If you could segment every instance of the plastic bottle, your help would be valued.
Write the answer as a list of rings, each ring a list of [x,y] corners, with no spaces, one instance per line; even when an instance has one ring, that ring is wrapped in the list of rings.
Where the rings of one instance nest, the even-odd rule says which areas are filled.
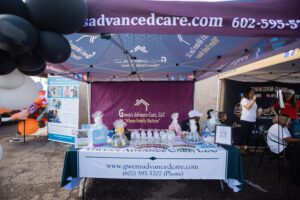
[[[159,133],[156,129],[154,132],[154,143],[156,144],[160,144],[161,142],[161,138]]]
[[[147,135],[148,143],[151,144],[153,143],[153,138],[152,131],[150,129],[147,131]]]
[[[93,147],[97,147],[102,146],[107,144],[108,129],[107,128],[102,122],[103,113],[101,112],[95,112],[93,115],[94,120],[95,124],[91,125],[91,127],[89,135],[91,139],[90,144],[89,146]]]

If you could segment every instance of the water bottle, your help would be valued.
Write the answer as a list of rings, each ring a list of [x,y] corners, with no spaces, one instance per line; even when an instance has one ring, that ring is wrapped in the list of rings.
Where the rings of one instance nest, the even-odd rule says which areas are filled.
[[[135,138],[135,144],[138,145],[141,143],[141,136],[139,132],[137,131],[135,132],[135,136],[136,140]]]
[[[162,142],[160,141],[161,139],[160,135],[158,131],[154,131],[154,139],[155,143],[154,141],[155,144],[159,144]]]
[[[163,131],[161,133],[161,143],[163,144],[167,144],[168,140],[168,138],[167,134]]]
[[[147,132],[148,143],[152,144],[153,142],[153,136],[151,131],[150,128]]]
[[[145,131],[143,130],[142,129],[141,136],[141,144],[146,144],[147,142],[147,136]]]
[[[131,141],[129,142],[133,145],[135,145],[136,139],[136,131],[135,130],[131,132],[131,137],[130,135]]]

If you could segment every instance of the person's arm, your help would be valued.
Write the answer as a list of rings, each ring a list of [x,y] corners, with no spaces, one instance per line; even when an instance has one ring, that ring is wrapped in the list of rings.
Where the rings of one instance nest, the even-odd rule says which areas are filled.
[[[249,108],[250,110],[255,103],[256,101],[256,96],[254,96],[253,99],[251,99],[249,103],[245,104],[246,103],[242,101],[244,101],[244,99],[242,100],[241,105],[245,107],[245,108],[249,110]]]
[[[290,143],[295,142],[300,142],[300,139],[296,138],[289,137],[282,139],[285,140],[287,142],[292,142]]]
[[[286,127],[284,130],[283,128],[283,140],[290,143],[296,142],[300,142],[300,139],[296,138],[292,138],[290,133]]]
[[[270,108],[263,109],[261,114],[270,114],[273,110],[275,108],[271,107],[268,107]]]
[[[273,109],[277,112],[275,113],[279,113],[280,107],[278,100],[272,104]]]

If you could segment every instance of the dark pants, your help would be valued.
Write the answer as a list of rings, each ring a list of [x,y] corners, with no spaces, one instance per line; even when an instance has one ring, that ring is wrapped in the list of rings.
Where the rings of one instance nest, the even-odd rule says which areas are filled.
[[[241,128],[240,141],[240,145],[249,145],[249,141],[250,137],[251,134],[253,129],[254,129],[255,122],[250,122],[242,120],[240,122],[242,127]]]
[[[287,147],[286,147],[284,151],[286,155],[286,158],[288,162],[288,173],[292,182],[295,184],[300,185],[300,143],[289,143]]]

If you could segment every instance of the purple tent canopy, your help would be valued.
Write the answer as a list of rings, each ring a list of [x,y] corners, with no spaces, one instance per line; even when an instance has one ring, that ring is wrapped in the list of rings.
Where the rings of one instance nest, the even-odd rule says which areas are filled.
[[[224,71],[288,50],[299,47],[300,27],[300,1],[294,0],[283,1],[279,0],[192,0],[186,1],[154,0],[150,1],[132,0],[123,1],[119,0],[88,0],[89,8],[89,16],[82,31],[89,34],[73,34],[67,36],[72,48],[71,57],[63,64],[55,65],[48,63],[47,72],[87,80],[87,75],[90,81],[157,81],[200,80]],[[275,35],[278,37],[262,37]],[[197,19],[198,26],[194,24]],[[228,37],[223,35],[233,35]]]

